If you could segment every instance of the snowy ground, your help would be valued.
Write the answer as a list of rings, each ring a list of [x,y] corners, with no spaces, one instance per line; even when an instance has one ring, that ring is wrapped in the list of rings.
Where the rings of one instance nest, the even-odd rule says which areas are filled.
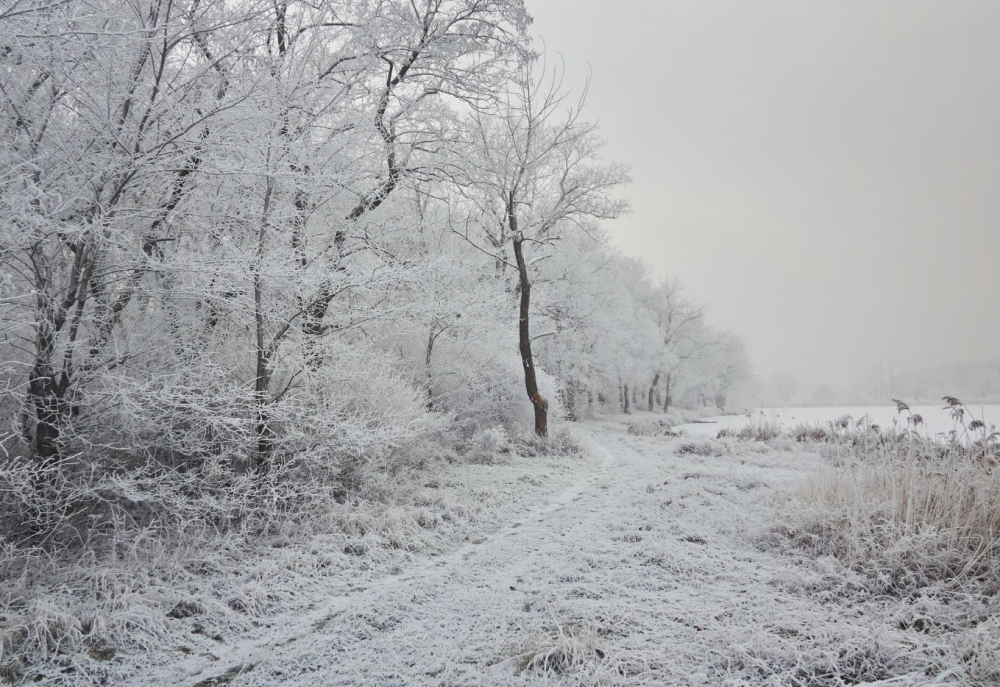
[[[193,619],[183,620],[187,639],[155,656],[155,664],[127,677],[129,685],[364,685],[703,684],[754,685],[929,684],[933,673],[946,682],[933,657],[949,653],[942,640],[903,622],[907,605],[867,596],[862,581],[831,560],[811,560],[766,543],[807,476],[815,473],[822,459],[787,442],[781,446],[742,442],[629,435],[625,419],[576,425],[573,432],[593,457],[552,481],[534,504],[510,498],[508,517],[495,517],[479,536],[440,553],[414,556],[388,573],[371,575],[313,602],[308,611],[279,617],[243,636],[215,638]],[[531,478],[518,481],[530,492]],[[550,461],[539,472],[555,469]]]
[[[895,426],[902,428],[907,428],[907,412],[899,413],[895,406],[845,406],[833,407],[766,408],[752,411],[752,418],[776,421],[788,430],[800,424],[821,425],[849,416],[856,421],[866,416],[873,422],[887,428]],[[679,425],[679,429],[692,436],[716,436],[721,429],[738,430],[751,422],[751,415],[744,413],[736,415],[711,416],[694,423]],[[946,434],[957,427],[950,411],[939,404],[914,406],[910,410],[916,414],[920,414],[923,421],[920,431],[929,435]],[[1000,405],[973,405],[968,406],[973,417],[966,417],[966,423],[976,418],[988,425],[1000,425]]]

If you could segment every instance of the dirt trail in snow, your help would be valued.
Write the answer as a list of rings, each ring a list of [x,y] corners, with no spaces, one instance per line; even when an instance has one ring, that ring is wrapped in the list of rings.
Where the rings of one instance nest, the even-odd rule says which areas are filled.
[[[826,576],[821,565],[764,552],[750,540],[774,521],[774,509],[816,464],[814,457],[766,450],[759,452],[707,442],[693,444],[664,437],[631,437],[621,423],[592,423],[574,428],[581,442],[603,459],[573,486],[493,534],[344,597],[333,598],[293,626],[277,625],[241,642],[221,647],[216,662],[193,657],[161,668],[132,684],[235,685],[486,685],[627,683],[632,684],[723,684],[724,677],[752,674],[754,660],[768,666],[791,662],[811,643],[869,642],[873,631],[860,615],[799,592],[815,588]],[[533,653],[551,649],[574,665],[558,674],[521,668]]]

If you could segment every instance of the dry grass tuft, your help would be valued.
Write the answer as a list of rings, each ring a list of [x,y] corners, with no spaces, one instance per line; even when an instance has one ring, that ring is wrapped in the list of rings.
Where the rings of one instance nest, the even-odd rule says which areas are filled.
[[[749,419],[748,424],[738,429],[721,429],[716,438],[725,438],[730,437],[742,440],[760,441],[764,442],[779,438],[784,434],[780,421],[774,417],[769,417],[761,413],[755,413]]]
[[[883,429],[864,421],[831,423],[826,429],[805,434],[807,440],[823,441],[819,451],[831,462],[828,469],[808,482],[804,495],[815,507],[784,535],[789,541],[818,555],[830,555],[869,578],[874,591],[906,597],[931,586],[939,593],[981,596],[985,603],[1000,591],[1000,473],[996,432],[980,423],[964,422],[965,409],[957,399],[946,397],[956,421],[956,430],[946,438],[933,439],[918,433],[919,420],[910,419],[905,430]],[[911,412],[904,402],[896,401],[900,412]]]
[[[819,505],[826,516],[815,519],[807,534],[809,548],[834,556],[853,569],[870,573],[884,591],[900,593],[945,580],[975,581],[985,591],[1000,592],[1000,478],[1000,471],[977,461],[958,450],[928,457],[924,450],[906,451],[905,446],[892,445],[874,449],[859,460],[847,461],[809,482],[806,498]]]
[[[627,433],[632,436],[641,436],[645,437],[660,436],[676,436],[676,434],[672,429],[672,424],[668,421],[653,419],[645,419],[630,424],[627,429]]]
[[[513,449],[518,455],[527,457],[540,456],[572,456],[582,454],[584,449],[576,442],[567,426],[562,425],[552,430],[548,437],[540,437],[533,433],[521,435],[511,440]]]
[[[589,625],[575,624],[558,625],[552,632],[531,637],[525,644],[519,656],[519,670],[547,674],[564,674],[574,669],[578,669],[595,661],[600,662],[607,656],[601,646],[597,629]]]

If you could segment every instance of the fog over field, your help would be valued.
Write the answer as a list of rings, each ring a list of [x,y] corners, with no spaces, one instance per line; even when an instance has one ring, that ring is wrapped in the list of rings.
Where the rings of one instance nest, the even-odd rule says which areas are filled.
[[[1000,203],[1000,5],[995,2],[722,0],[0,0],[0,684],[66,687],[620,686],[833,687],[1000,684]]]
[[[632,164],[635,181],[628,190],[635,212],[611,228],[615,243],[649,261],[655,273],[678,276],[709,309],[714,320],[746,337],[758,378],[767,385],[775,374],[798,376],[811,393],[818,384],[855,386],[875,366],[892,364],[917,376],[957,364],[998,362],[1000,358],[1000,272],[993,266],[1000,249],[1000,207],[995,200],[1000,171],[1000,82],[1000,46],[994,36],[1000,21],[1000,4],[986,0],[859,3],[715,0],[700,2],[626,0],[613,6],[593,1],[538,0],[532,4],[535,28],[575,75],[593,74],[589,104],[609,140],[609,153]],[[989,394],[1000,399],[1000,382]]]

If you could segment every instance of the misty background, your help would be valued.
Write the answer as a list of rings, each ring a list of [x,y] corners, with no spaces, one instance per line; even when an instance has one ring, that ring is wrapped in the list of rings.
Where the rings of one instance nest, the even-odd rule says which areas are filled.
[[[591,73],[589,116],[601,121],[609,158],[630,163],[635,181],[628,190],[635,212],[609,227],[621,249],[650,261],[657,276],[678,276],[695,298],[708,304],[712,320],[746,338],[756,374],[753,393],[769,402],[828,403],[902,395],[936,398],[946,391],[982,400],[1000,397],[1000,309],[998,305],[1000,238],[1000,42],[1000,3],[990,1],[861,3],[622,0],[613,6],[595,1],[533,0],[534,33],[544,36],[549,59],[565,59],[567,84],[576,87]]]

